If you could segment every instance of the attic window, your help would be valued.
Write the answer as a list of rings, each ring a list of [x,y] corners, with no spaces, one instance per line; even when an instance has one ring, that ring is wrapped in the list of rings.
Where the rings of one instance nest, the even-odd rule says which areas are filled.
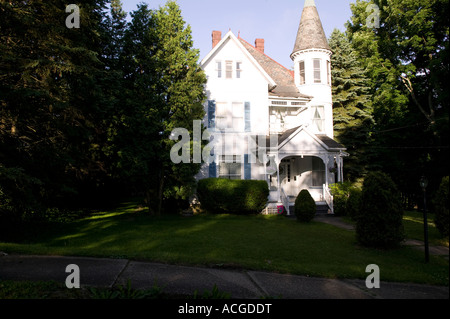
[[[226,77],[227,79],[231,79],[232,78],[233,68],[233,62],[231,61],[226,61]]]
[[[242,70],[241,65],[242,67],[242,62],[236,62],[236,78],[241,78],[241,74]]]
[[[221,61],[217,61],[216,64],[216,71],[219,79],[220,78],[222,77],[222,63]]]

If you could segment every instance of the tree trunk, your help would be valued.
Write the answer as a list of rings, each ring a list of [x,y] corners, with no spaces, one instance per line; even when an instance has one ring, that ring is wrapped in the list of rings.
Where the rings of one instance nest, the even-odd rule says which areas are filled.
[[[410,93],[413,102],[418,108],[428,121],[430,125],[430,127],[433,132],[434,136],[438,136],[438,132],[436,126],[435,113],[432,102],[432,95],[431,91],[428,95],[428,107],[429,111],[428,113],[425,109],[417,99],[411,82],[410,79],[403,75],[401,77],[404,84],[407,89]]]
[[[151,215],[155,215],[155,211],[152,207],[152,193],[151,189],[147,189],[145,192],[145,201],[147,205],[148,209],[148,213]]]
[[[161,216],[162,212],[163,196],[164,184],[164,175],[161,171],[160,176],[160,178],[158,194],[158,204],[157,215],[160,216]]]

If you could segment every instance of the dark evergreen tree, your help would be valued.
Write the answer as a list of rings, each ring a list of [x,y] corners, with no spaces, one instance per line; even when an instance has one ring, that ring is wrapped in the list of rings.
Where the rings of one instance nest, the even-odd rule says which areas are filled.
[[[117,71],[120,67],[120,59],[123,53],[124,39],[127,23],[126,19],[127,13],[123,10],[121,0],[111,0],[109,15],[106,16],[103,23],[105,28],[104,37],[104,50],[103,54],[106,67],[108,70]]]
[[[364,70],[361,66],[360,62],[345,34],[335,28],[329,40],[329,44],[333,52],[332,61],[332,80],[334,128],[337,140],[347,147],[350,157],[345,160],[345,178],[352,181],[364,175],[370,162],[371,142],[370,133],[373,128],[374,123],[372,115],[372,103],[370,93],[369,81]]]
[[[77,193],[77,184],[93,172],[100,170],[95,152],[97,141],[97,121],[101,113],[99,101],[101,94],[98,89],[96,77],[101,66],[98,59],[99,48],[98,27],[101,20],[104,0],[84,1],[80,8],[81,18],[81,27],[72,29],[66,28],[66,19],[69,14],[65,12],[67,3],[58,0],[16,2],[0,1],[0,56],[0,164],[2,168],[0,174],[2,196],[8,197],[10,204],[7,209],[15,209],[19,214],[32,215],[39,211],[39,207],[45,207],[62,204],[69,195]],[[24,192],[32,203],[25,208],[18,202]]]
[[[132,182],[138,192],[144,194],[150,211],[155,214],[161,214],[167,199],[181,198],[186,199],[192,191],[194,183],[194,176],[200,168],[200,164],[172,164],[170,157],[170,151],[175,142],[169,138],[174,128],[186,128],[191,134],[193,130],[193,121],[203,119],[204,85],[207,79],[198,64],[198,50],[194,50],[190,27],[185,25],[178,5],[170,0],[165,6],[156,11],[151,11],[146,4],[139,5],[137,10],[132,13],[132,20],[125,33],[122,63],[124,72],[123,101],[115,146],[118,155],[117,170],[122,177]]]

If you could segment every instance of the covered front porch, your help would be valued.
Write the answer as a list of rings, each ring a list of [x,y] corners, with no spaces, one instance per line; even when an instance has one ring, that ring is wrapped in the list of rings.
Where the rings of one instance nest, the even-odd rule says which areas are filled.
[[[329,190],[329,185],[341,181],[340,173],[336,175],[333,158],[333,169],[328,165],[327,161],[317,156],[291,156],[282,159],[278,165],[278,171],[274,174],[268,176],[268,183],[270,187],[269,203],[283,204],[288,215],[293,212],[293,207],[297,196],[302,189],[307,189],[319,207],[327,206],[326,211],[332,213],[333,209],[332,195]]]
[[[343,158],[348,155],[344,151],[344,147],[327,136],[322,136],[314,135],[303,128],[299,128],[287,137],[281,135],[278,151],[272,149],[268,153],[269,158],[276,168],[276,172],[271,171],[272,174],[267,174],[267,181],[270,187],[269,206],[272,210],[284,206],[284,209],[288,215],[294,215],[293,209],[296,197],[302,189],[307,189],[315,201],[319,211],[325,213],[334,214],[333,197],[331,194],[329,186],[334,183],[343,181]]]

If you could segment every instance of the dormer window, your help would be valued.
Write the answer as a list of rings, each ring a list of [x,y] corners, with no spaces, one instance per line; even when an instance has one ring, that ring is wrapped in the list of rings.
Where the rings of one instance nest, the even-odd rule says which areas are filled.
[[[314,83],[321,83],[321,60],[319,59],[313,59],[314,71]]]

